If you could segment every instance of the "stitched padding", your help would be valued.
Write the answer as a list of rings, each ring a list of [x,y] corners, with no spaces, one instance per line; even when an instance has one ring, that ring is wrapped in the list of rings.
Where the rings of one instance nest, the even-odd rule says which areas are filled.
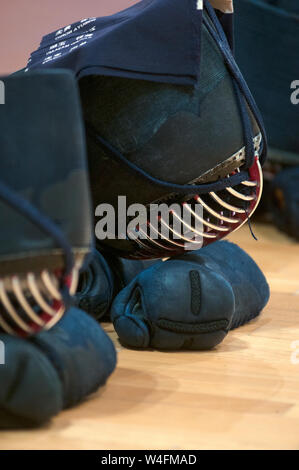
[[[191,310],[194,315],[199,315],[200,311],[201,301],[201,289],[200,276],[197,270],[191,270],[189,273],[190,277],[191,293]]]
[[[229,325],[229,321],[224,319],[225,320],[218,320],[213,322],[188,324],[184,323],[176,322],[170,320],[164,319],[159,319],[156,324],[156,325],[162,329],[177,333],[194,334],[208,333],[227,329]]]

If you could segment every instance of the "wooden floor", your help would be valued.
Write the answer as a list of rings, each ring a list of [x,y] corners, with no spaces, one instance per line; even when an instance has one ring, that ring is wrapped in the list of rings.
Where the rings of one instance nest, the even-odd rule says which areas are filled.
[[[249,252],[263,269],[271,286],[272,294],[269,304],[258,320],[229,334],[225,340],[215,351],[170,353],[129,351],[117,345],[119,352],[118,368],[105,388],[77,408],[64,412],[44,428],[28,432],[0,432],[0,449],[214,449],[299,449],[299,244],[295,243],[269,226],[258,225],[253,227],[260,241],[254,241],[246,227],[230,237]],[[292,346],[293,341],[298,341],[298,357]],[[108,325],[108,329],[116,340],[112,327]]]

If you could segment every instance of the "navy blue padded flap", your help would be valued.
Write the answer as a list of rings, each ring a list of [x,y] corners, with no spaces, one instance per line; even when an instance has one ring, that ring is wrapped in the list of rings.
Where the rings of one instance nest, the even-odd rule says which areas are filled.
[[[202,3],[195,0],[144,0],[125,10],[110,16],[85,19],[47,35],[42,39],[39,49],[31,54],[28,64],[28,69],[35,69],[41,66],[52,68],[68,68],[74,71],[79,78],[85,75],[96,74],[144,79],[156,81],[190,85],[194,85],[197,81],[199,70],[201,28],[202,18]]]

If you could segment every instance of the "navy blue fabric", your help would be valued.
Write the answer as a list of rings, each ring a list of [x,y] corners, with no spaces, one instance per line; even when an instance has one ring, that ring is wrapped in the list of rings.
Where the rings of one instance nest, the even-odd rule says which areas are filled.
[[[0,182],[0,199],[29,219],[32,222],[42,229],[42,231],[53,238],[59,247],[61,247],[64,253],[65,259],[65,274],[69,274],[74,266],[74,259],[71,247],[65,235],[59,227],[53,223],[53,221],[40,211],[37,207],[33,206],[30,202],[23,198],[11,188],[1,181]]]
[[[73,70],[78,78],[88,75],[96,74],[131,78],[186,85],[196,85],[199,76],[202,10],[197,8],[197,0],[143,0],[127,9],[110,16],[87,18],[62,28],[44,36],[38,49],[32,53],[28,62],[28,69],[34,69],[43,66],[51,68],[67,68]],[[216,11],[231,48],[233,45],[233,15]]]
[[[299,241],[299,166],[289,168],[282,171],[271,181],[269,189],[270,210],[272,214],[273,221],[278,228]]]
[[[0,365],[0,428],[40,425],[45,422],[65,408],[76,405],[80,401],[103,385],[114,369],[116,364],[116,354],[112,341],[95,321],[85,313],[76,308],[71,308],[57,325],[50,331],[41,333],[29,340],[25,340],[0,333],[0,340],[5,344],[5,365]]]
[[[1,173],[0,178],[0,209],[2,226],[0,234],[0,270],[3,275],[18,272],[27,272],[27,260],[31,260],[31,270],[38,271],[46,264],[52,269],[63,267],[68,274],[73,266],[72,247],[81,248],[88,252],[92,241],[90,200],[85,138],[77,83],[72,73],[67,70],[44,70],[28,74],[21,72],[12,76],[0,77],[5,85],[6,104],[0,107],[0,126],[2,130],[0,134]],[[77,188],[76,197],[81,204],[74,203],[74,183]],[[45,259],[50,257],[52,264],[48,265]],[[10,263],[13,256],[15,263]],[[64,259],[60,256],[63,251]]]
[[[263,140],[262,150],[260,157],[261,164],[264,164],[267,154],[267,138],[263,121],[261,114],[253,98],[245,80],[235,60],[226,35],[222,27],[214,10],[207,0],[204,0],[207,11],[212,22],[212,25],[206,21],[206,25],[210,33],[215,39],[217,41],[226,64],[231,73],[235,83],[235,86],[239,88],[239,93],[237,95],[239,102],[241,115],[244,128],[245,147],[246,163],[248,168],[248,160],[250,161],[252,146],[252,132],[248,126],[248,119],[243,100],[243,98],[256,119],[260,129]]]
[[[107,314],[117,289],[114,274],[105,258],[98,250],[94,249],[89,264],[85,269],[81,271],[80,276],[79,287],[75,297],[75,301],[78,306],[98,320],[99,320]]]
[[[243,250],[235,244],[227,241],[219,241],[208,246],[195,253],[190,252],[190,257],[194,256],[195,262],[200,259],[210,266],[210,268],[223,275],[232,287],[235,299],[235,308],[230,326],[230,330],[243,325],[259,315],[269,300],[270,292],[268,283],[262,271],[252,258]]]
[[[234,51],[234,14],[230,13],[225,13],[218,11],[217,10],[217,15],[223,29],[226,35],[227,39],[228,42],[232,51]]]
[[[197,0],[143,0],[127,9],[110,16],[87,18],[62,28],[44,36],[38,49],[31,54],[27,67],[33,69],[42,66],[53,68],[67,68],[73,70],[78,78],[94,74],[123,77],[186,85],[196,85],[198,79],[200,62],[201,38],[202,10],[197,7]],[[217,15],[231,47],[233,49],[233,14],[228,14],[217,11]]]
[[[52,68],[67,68],[73,70],[78,78],[91,74],[96,74],[137,78],[170,83],[196,85],[199,71],[200,39],[202,11],[197,9],[197,0],[143,0],[127,9],[108,17],[90,18],[73,24],[47,35],[42,39],[39,49],[31,54],[28,65],[30,69],[38,68],[42,65]]]
[[[238,0],[235,4],[235,46],[236,58],[259,107],[263,116],[269,140],[269,145],[275,148],[299,154],[298,112],[299,106],[291,103],[291,82],[298,80],[299,60],[298,50],[299,46],[299,9],[297,0]]]
[[[299,4],[297,0],[265,0],[268,4],[283,10],[285,10],[288,12],[299,14]]]
[[[269,299],[269,287],[263,274],[254,261],[237,245],[227,242],[216,242],[197,251],[157,263],[140,274],[124,289],[118,294],[112,305],[111,314],[115,329],[122,343],[127,346],[142,349],[150,347],[165,350],[175,350],[184,349],[203,350],[213,348],[223,340],[229,330],[244,324],[259,315]]]
[[[130,170],[157,186],[163,187],[180,194],[205,194],[211,191],[220,191],[228,187],[237,186],[241,182],[248,179],[248,173],[244,171],[241,171],[235,175],[220,179],[216,182],[197,185],[196,184],[188,185],[190,184],[185,185],[172,183],[155,178],[130,161],[120,152],[108,142],[99,135],[95,135],[89,127],[89,132],[93,135],[96,140],[96,142],[110,152],[111,157],[116,159],[130,168]],[[250,141],[253,147],[252,137]],[[249,155],[254,155],[254,152]]]
[[[91,254],[90,264],[81,270],[78,290],[75,296],[75,302],[77,306],[91,315],[97,320],[101,320],[105,319],[109,320],[111,303],[119,291],[132,281],[134,277],[147,267],[148,267],[156,261],[130,260],[114,256],[108,252],[100,253],[98,250],[94,249]]]

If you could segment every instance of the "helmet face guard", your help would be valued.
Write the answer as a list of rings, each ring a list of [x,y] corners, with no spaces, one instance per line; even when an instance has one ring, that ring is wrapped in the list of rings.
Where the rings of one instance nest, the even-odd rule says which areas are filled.
[[[168,214],[172,217],[165,222],[159,215],[158,230],[152,227],[152,223],[150,217],[147,223],[147,227],[156,233],[156,238],[150,237],[146,231],[140,228],[139,233],[142,237],[146,236],[146,240],[136,238],[136,243],[139,245],[136,254],[132,255],[133,258],[140,258],[165,257],[185,251],[196,250],[217,240],[220,240],[238,229],[247,222],[249,217],[251,217],[257,206],[262,194],[263,177],[261,167],[257,156],[254,163],[249,170],[249,179],[241,182],[237,187],[227,187],[223,190],[219,192],[212,191],[203,195],[195,195],[186,200],[180,202],[182,208],[191,214],[191,223],[186,221],[173,210]],[[178,232],[173,229],[178,220],[184,228],[188,228],[188,239],[182,235],[178,236]],[[202,215],[199,216],[196,212],[196,205],[200,205]],[[196,229],[198,220],[201,224],[201,232]],[[168,238],[163,233],[163,227],[168,229]],[[176,196],[178,201],[181,199],[178,194]],[[227,175],[228,178],[234,174]]]
[[[144,259],[168,257],[187,251],[196,250],[226,236],[246,223],[256,209],[262,195],[263,177],[259,157],[261,150],[261,134],[254,139],[255,151],[255,157],[253,162],[246,173],[239,169],[245,164],[245,147],[233,155],[220,165],[214,168],[191,183],[186,185],[173,185],[173,193],[168,188],[168,184],[164,190],[165,195],[155,198],[163,185],[157,184],[158,191],[154,196],[151,190],[151,202],[147,202],[148,192],[146,188],[148,181],[142,177],[138,178],[134,176],[135,183],[132,187],[133,193],[138,187],[137,198],[128,191],[128,185],[121,193],[125,193],[133,208],[137,201],[143,200],[145,212],[141,218],[135,219],[127,215],[125,221],[126,233],[118,239],[101,240],[100,245],[111,249],[124,257],[135,259]],[[123,214],[119,210],[127,211],[127,207],[119,208],[121,202],[108,194],[106,198],[118,212],[118,217]],[[126,184],[130,175],[130,170],[128,174],[124,174],[122,179]],[[96,215],[103,215],[100,211],[96,210]],[[111,150],[111,146],[107,143],[107,149]],[[113,174],[108,170],[111,180]],[[215,180],[217,176],[222,179]],[[111,171],[115,171],[113,165]],[[245,179],[243,172],[247,175]]]
[[[267,144],[262,119],[232,54],[231,15],[223,13],[231,10],[231,2],[214,2],[213,6],[222,10],[214,10],[208,1],[184,0],[144,0],[132,7],[111,17],[86,19],[43,37],[40,49],[32,54],[27,69],[65,67],[73,70],[78,78],[86,129],[91,188],[96,217],[102,214],[99,205],[108,205],[117,212],[119,196],[125,196],[127,207],[137,203],[145,207],[142,222],[134,224],[134,214],[125,214],[125,230],[119,230],[119,220],[114,221],[115,233],[109,238],[99,241],[99,246],[114,250],[121,256],[132,258],[158,258],[197,248],[222,238],[243,225],[253,213],[261,197],[262,187],[261,166],[265,160]],[[168,214],[153,216],[152,204],[165,204],[169,207]],[[182,230],[178,232],[178,223]]]

